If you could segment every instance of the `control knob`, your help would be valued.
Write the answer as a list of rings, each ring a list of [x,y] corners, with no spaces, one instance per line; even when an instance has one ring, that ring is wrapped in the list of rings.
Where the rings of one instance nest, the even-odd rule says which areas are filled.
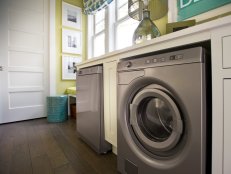
[[[128,68],[132,66],[132,62],[128,61],[125,66]]]

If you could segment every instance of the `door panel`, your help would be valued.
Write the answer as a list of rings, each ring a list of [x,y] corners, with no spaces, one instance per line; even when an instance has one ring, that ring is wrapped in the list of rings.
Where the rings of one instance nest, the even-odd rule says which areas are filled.
[[[43,13],[44,9],[45,11],[44,6],[44,2],[48,2],[45,0],[9,0],[9,5],[14,8],[16,9],[29,10],[31,11]]]
[[[11,109],[15,109],[21,107],[19,108],[31,107],[39,105],[42,106],[43,104],[43,97],[42,92],[39,92],[35,91],[37,92],[22,92],[10,93],[9,97],[10,101],[9,105]],[[23,97],[23,101],[22,99]]]
[[[32,50],[36,50],[40,51],[43,50],[43,44],[44,38],[41,34],[29,33],[24,32],[20,31],[16,31],[11,29],[9,31],[9,46],[12,47],[20,47],[28,49],[32,51]]]
[[[49,0],[10,0],[4,3],[4,7],[1,3],[1,24],[5,24],[1,28],[0,35],[2,36],[0,42],[0,57],[1,55],[0,66],[4,66],[4,70],[0,72],[1,81],[0,82],[1,89],[0,94],[1,99],[0,104],[0,123],[4,123],[47,116],[46,115],[46,101],[45,99],[48,94],[48,22],[49,18],[48,13],[48,8]]]
[[[43,74],[41,73],[22,72],[10,72],[9,75],[9,87],[26,87],[24,86],[29,87],[38,86],[42,87],[43,85]]]
[[[9,16],[9,24],[11,27],[11,28],[19,30],[28,31],[43,32],[43,26],[40,24],[44,23],[43,18],[43,14],[39,12],[29,11],[23,11],[11,10]]]
[[[35,67],[43,67],[44,63],[43,56],[43,54],[35,53],[24,52],[16,51],[9,51],[9,55],[8,62],[10,67],[25,67],[25,66],[34,68]],[[21,61],[18,61],[19,60]]]

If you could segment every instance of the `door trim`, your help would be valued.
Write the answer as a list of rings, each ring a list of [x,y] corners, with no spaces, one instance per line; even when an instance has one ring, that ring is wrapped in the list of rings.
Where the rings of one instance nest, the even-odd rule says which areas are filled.
[[[55,30],[56,24],[55,20],[56,18],[56,0],[50,0],[50,13],[49,11],[50,16],[50,20],[49,39],[50,40],[49,47],[50,45],[49,53],[50,63],[49,72],[50,78],[49,83],[49,91],[50,95],[56,95],[56,34]]]

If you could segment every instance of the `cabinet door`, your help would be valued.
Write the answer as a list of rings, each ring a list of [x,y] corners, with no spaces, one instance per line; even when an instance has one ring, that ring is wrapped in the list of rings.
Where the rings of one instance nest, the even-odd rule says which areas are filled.
[[[226,36],[222,38],[223,52],[223,68],[231,68],[231,52],[230,48],[231,42],[231,36]]]
[[[224,82],[224,155],[224,167],[223,174],[230,174],[231,172],[231,167],[230,163],[231,151],[230,146],[231,148],[231,135],[230,137],[231,128],[230,123],[231,125],[231,79],[225,79]]]
[[[105,139],[113,145],[113,146],[117,147],[117,72],[116,74],[117,66],[117,61],[114,61],[110,62],[104,63],[104,108],[104,115],[105,135]]]

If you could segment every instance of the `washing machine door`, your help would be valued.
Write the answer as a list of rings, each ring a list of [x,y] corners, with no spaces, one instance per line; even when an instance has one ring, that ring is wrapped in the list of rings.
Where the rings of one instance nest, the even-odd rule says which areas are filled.
[[[183,122],[181,118],[180,112],[177,105],[169,94],[164,90],[156,88],[152,89],[145,88],[138,92],[135,96],[130,105],[130,122],[132,129],[135,133],[136,137],[141,145],[150,152],[157,155],[164,154],[164,152],[170,151],[172,149],[176,146],[180,139],[181,135],[183,131]]]

